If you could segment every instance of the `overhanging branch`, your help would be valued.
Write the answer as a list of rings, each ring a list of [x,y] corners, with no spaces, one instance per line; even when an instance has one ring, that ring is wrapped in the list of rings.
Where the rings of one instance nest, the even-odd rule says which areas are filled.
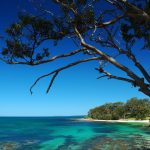
[[[104,75],[97,78],[98,79],[105,77],[108,77],[108,79],[115,79],[128,82],[133,84],[134,85],[135,85],[135,81],[127,78],[117,76],[113,75],[108,72],[104,70],[103,71],[102,73],[104,74]]]
[[[134,64],[139,70],[143,75],[148,82],[150,83],[150,76],[141,63],[139,62],[134,54],[130,48],[128,49],[127,47],[127,50],[122,49],[119,45],[120,44],[116,44],[115,41],[114,37],[110,31],[106,28],[105,29],[106,31],[110,40],[110,41],[112,44],[111,46],[117,50],[118,50],[119,54],[125,54]],[[108,42],[109,42],[109,41],[105,41]]]
[[[57,55],[46,60],[44,60],[33,62],[24,62],[14,61],[16,62],[6,60],[2,58],[0,58],[0,60],[1,60],[8,64],[21,64],[33,66],[42,64],[46,63],[51,62],[58,59],[67,57],[72,56],[85,50],[88,50],[85,48],[80,48],[82,49],[78,49],[74,51],[70,52],[66,54]]]
[[[47,89],[47,93],[48,93],[56,77],[60,72],[73,66],[75,66],[82,63],[95,60],[99,60],[102,58],[98,57],[94,57],[86,59],[76,61],[76,62],[71,63],[63,67],[57,69],[49,73],[39,77],[40,78],[37,78],[35,82],[33,84],[30,89],[31,95],[33,93],[32,90],[35,85],[42,79],[49,76],[53,75],[53,76]]]
[[[128,76],[137,81],[140,80],[140,77],[139,77],[133,72],[128,68],[125,66],[116,61],[113,57],[111,57],[95,47],[91,45],[86,43],[84,40],[84,39],[80,33],[79,32],[77,28],[75,26],[75,29],[76,33],[79,38],[81,42],[81,45],[90,50],[91,50],[96,53],[96,54],[101,56],[102,58],[103,56],[103,59],[109,62],[115,66],[116,67],[125,72]]]
[[[135,55],[133,54],[131,50],[130,51],[130,52],[123,50],[122,49],[122,53],[125,53],[128,57],[131,61],[132,60],[135,65],[143,75],[148,82],[150,83],[150,76],[143,66],[142,65],[137,59]]]

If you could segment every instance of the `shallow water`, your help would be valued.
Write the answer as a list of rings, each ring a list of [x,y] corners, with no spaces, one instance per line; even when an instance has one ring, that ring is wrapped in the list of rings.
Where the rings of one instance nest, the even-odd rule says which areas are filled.
[[[129,123],[131,124],[123,123],[113,123],[91,122],[77,121],[76,119],[77,117],[31,117],[33,118],[5,117],[7,118],[2,117],[0,120],[0,150],[150,150],[150,128],[146,127],[142,124],[136,123]]]

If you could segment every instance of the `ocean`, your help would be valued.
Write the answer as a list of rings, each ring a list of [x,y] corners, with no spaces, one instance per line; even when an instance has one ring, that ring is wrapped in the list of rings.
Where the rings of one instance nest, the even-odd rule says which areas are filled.
[[[138,123],[116,123],[94,122],[80,121],[76,119],[81,117],[75,116],[77,117],[0,117],[0,150],[150,150],[150,128],[142,124]]]

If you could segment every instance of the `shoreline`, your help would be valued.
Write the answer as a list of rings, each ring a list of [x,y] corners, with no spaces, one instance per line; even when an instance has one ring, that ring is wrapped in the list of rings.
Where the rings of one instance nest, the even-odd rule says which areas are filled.
[[[149,123],[149,120],[122,120],[124,119],[116,120],[105,120],[91,119],[92,118],[89,119],[81,118],[77,120],[82,121],[96,122],[105,122],[118,123]]]

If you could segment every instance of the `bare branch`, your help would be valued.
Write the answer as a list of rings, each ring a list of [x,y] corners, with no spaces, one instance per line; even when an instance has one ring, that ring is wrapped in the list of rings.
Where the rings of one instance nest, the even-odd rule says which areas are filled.
[[[51,62],[60,58],[64,58],[67,57],[72,56],[85,50],[88,50],[85,48],[80,48],[82,49],[78,49],[69,53],[55,56],[46,60],[42,60],[37,62],[16,62],[18,61],[14,62],[5,60],[1,58],[0,59],[6,63],[9,64],[22,64],[29,65],[33,66],[42,64],[46,63]]]
[[[56,56],[53,57],[47,60],[44,60],[33,64],[36,65],[41,64],[53,61],[57,59],[66,57],[71,56],[72,56],[85,50],[88,50],[86,48],[83,48],[76,50],[69,53]]]
[[[131,50],[129,51],[122,50],[122,53],[125,53],[128,57],[129,59],[133,61],[135,65],[140,71],[148,82],[150,83],[150,76],[143,66],[142,65],[137,59],[135,55],[133,54]]]
[[[50,83],[47,89],[46,93],[48,93],[50,89],[51,88],[53,83],[59,72],[56,72],[53,76],[51,80],[50,79]]]
[[[103,77],[108,77],[108,79],[115,79],[125,81],[130,83],[135,84],[135,81],[130,79],[117,76],[113,75],[108,72],[103,70],[102,74],[103,73],[106,74],[97,78],[98,79],[99,79]]]
[[[126,50],[124,50],[118,46],[115,42],[114,36],[112,34],[107,28],[108,27],[104,27],[108,35],[109,39],[108,41],[107,39],[107,44],[109,41],[110,40],[112,48],[116,48],[114,49],[118,50],[119,54],[126,54],[127,57],[131,60],[132,60],[132,61],[135,65],[140,71],[148,82],[150,83],[150,76],[143,66],[142,65],[137,59],[135,55],[134,55],[130,49]]]
[[[85,59],[76,61],[76,62],[71,63],[63,67],[57,69],[49,73],[39,77],[40,78],[37,78],[33,85],[32,85],[30,89],[31,95],[33,93],[32,90],[35,85],[42,79],[51,75],[53,75],[52,79],[49,86],[47,90],[48,93],[56,77],[61,71],[69,68],[73,66],[75,66],[81,63],[88,62],[88,61],[99,60],[102,58],[98,57],[93,57],[91,58]]]
[[[121,19],[124,18],[124,15],[120,15],[122,16],[117,16],[111,20],[107,22],[99,23],[98,23],[95,25],[99,28],[103,28],[109,25],[111,25],[115,23]]]
[[[77,28],[75,26],[75,31],[81,42],[81,45],[94,52],[98,55],[99,55],[105,60],[109,62],[119,69],[126,73],[129,77],[133,79],[136,84],[136,86],[140,87],[139,90],[140,91],[141,91],[147,95],[150,95],[149,84],[147,84],[144,82],[144,78],[141,78],[137,75],[131,70],[127,67],[123,65],[118,62],[112,57],[111,57],[95,47],[91,45],[86,43],[83,38],[81,34],[79,32]]]
[[[101,56],[102,58],[103,56],[103,59],[109,62],[126,73],[127,73],[128,76],[136,80],[140,80],[140,78],[128,68],[125,66],[119,63],[113,58],[109,56],[100,50],[93,46],[89,44],[85,43],[85,42],[82,36],[79,32],[75,26],[75,30],[77,34],[81,41],[81,45],[87,48],[88,49],[92,50],[93,51],[97,54]]]
[[[107,77],[107,75],[103,75],[97,78],[98,79],[102,78]]]
[[[146,94],[148,95],[149,93],[150,84],[146,84],[145,82],[144,86],[139,86],[139,83],[134,80],[126,78],[113,75],[106,71],[102,69],[103,71],[99,73],[101,73],[105,74],[97,78],[98,79],[105,77],[108,77],[108,79],[114,79],[123,81],[131,83],[134,87],[139,87],[139,91],[141,91]]]

